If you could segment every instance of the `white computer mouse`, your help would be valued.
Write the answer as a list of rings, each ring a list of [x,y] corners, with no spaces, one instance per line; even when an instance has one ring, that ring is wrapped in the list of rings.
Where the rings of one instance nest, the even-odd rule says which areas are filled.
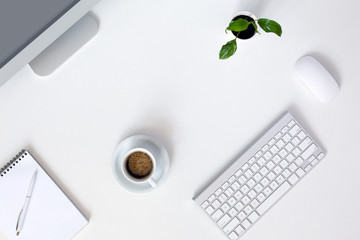
[[[320,101],[325,103],[336,97],[339,93],[339,87],[336,81],[331,75],[316,59],[311,56],[304,56],[295,62],[294,71],[296,72],[303,82],[310,90]]]

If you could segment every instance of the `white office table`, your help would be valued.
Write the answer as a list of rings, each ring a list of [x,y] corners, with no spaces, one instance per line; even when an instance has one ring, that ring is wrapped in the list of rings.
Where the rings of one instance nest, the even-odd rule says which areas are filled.
[[[21,149],[27,147],[91,221],[74,239],[78,240],[117,239],[181,240],[186,239],[226,240],[225,236],[193,201],[192,197],[199,191],[248,144],[284,111],[290,110],[327,151],[326,158],[250,230],[242,239],[292,240],[315,239],[335,240],[340,239],[354,240],[360,237],[360,147],[360,83],[359,79],[360,33],[358,29],[360,2],[356,0],[336,1],[287,1],[271,0],[254,2],[260,5],[253,11],[257,16],[275,19],[283,26],[283,37],[263,33],[249,41],[239,43],[238,52],[226,61],[217,60],[220,46],[232,38],[223,32],[229,20],[236,11],[247,9],[248,1],[193,1],[189,0],[131,1],[104,0],[93,10],[100,22],[99,34],[51,76],[43,78],[36,76],[27,66],[0,88],[0,166]],[[146,195],[134,195],[123,190],[114,180],[110,165],[113,149],[128,135],[151,132],[161,137],[167,146],[171,157],[170,175],[161,187]],[[324,105],[313,97],[296,77],[292,69],[296,60],[307,53],[315,56],[328,68],[340,85],[340,96]],[[6,239],[3,234],[0,229],[0,239]]]

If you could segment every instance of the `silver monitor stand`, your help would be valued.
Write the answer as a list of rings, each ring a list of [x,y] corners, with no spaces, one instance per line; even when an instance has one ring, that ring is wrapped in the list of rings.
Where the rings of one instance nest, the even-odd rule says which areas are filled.
[[[99,28],[98,22],[95,18],[92,13],[88,13],[78,21],[56,40],[43,51],[29,63],[30,66],[35,73],[40,76],[45,76],[49,75],[55,71],[59,67],[77,51],[91,39],[95,36]]]

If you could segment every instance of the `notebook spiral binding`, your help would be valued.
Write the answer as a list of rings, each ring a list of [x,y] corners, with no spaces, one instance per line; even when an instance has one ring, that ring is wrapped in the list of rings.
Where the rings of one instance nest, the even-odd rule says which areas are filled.
[[[23,159],[26,154],[27,156],[26,150],[21,150],[15,157],[3,166],[0,170],[0,177],[4,177],[8,171],[9,172],[18,162],[19,161],[21,161],[22,157]]]

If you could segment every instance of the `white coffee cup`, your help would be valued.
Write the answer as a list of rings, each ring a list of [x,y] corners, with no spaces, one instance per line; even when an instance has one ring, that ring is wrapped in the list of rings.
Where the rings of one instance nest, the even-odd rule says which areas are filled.
[[[150,151],[144,148],[138,148],[140,147],[136,148],[135,148],[128,151],[123,160],[122,169],[122,171],[125,177],[130,181],[134,183],[141,184],[147,182],[154,188],[158,187],[158,183],[154,180],[154,174],[156,170],[157,164],[156,158],[154,156]],[[150,172],[143,177],[138,177],[128,169],[128,166],[127,166],[129,159],[134,153],[143,153],[147,155],[148,159],[150,159],[152,163],[152,168]]]

